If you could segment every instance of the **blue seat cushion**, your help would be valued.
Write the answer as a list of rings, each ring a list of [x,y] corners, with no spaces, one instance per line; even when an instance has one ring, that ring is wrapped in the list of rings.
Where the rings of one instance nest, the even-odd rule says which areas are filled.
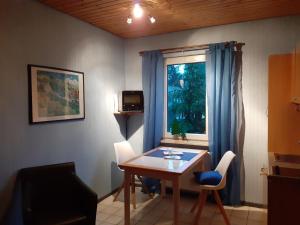
[[[220,182],[222,178],[221,174],[217,171],[206,171],[204,172],[194,172],[196,182],[202,185],[218,185]]]

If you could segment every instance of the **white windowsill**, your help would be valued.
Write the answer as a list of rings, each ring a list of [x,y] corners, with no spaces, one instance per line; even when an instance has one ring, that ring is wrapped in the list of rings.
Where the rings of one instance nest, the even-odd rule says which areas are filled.
[[[189,146],[193,147],[194,146],[198,148],[201,147],[208,148],[208,141],[206,140],[187,140],[175,139],[165,138],[161,140],[161,144],[164,145],[172,145],[180,147],[181,146]]]

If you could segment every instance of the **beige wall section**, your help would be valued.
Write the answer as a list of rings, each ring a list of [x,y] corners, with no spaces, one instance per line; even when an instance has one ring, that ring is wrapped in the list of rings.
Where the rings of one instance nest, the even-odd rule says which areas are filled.
[[[125,44],[125,61],[126,89],[142,89],[141,66],[141,58],[138,53],[140,50],[151,50],[161,48],[166,48],[220,42],[233,40],[247,43],[243,48],[243,89],[246,123],[246,128],[244,152],[246,180],[245,200],[249,202],[260,203],[266,203],[267,197],[266,195],[267,185],[265,177],[259,176],[260,168],[268,165],[267,143],[268,141],[268,120],[267,115],[268,97],[268,56],[272,54],[277,54],[290,52],[294,47],[296,31],[300,26],[300,17],[285,17],[258,21],[234,24],[201,29],[197,29],[144,38],[127,40]],[[133,117],[130,121],[129,133],[131,134],[129,140],[135,148],[141,151],[142,147],[142,138],[143,134],[142,117]]]
[[[293,62],[294,59],[292,54],[285,54],[283,55],[273,55],[269,57],[269,117],[268,126],[269,130],[268,141],[268,148],[270,152],[280,153],[283,154],[300,155],[300,112],[296,110],[297,106],[291,102],[291,79],[294,65]]]

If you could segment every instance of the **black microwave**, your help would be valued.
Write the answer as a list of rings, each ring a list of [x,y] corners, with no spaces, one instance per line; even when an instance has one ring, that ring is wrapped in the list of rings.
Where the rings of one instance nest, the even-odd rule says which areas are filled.
[[[144,111],[144,102],[143,91],[129,90],[125,90],[127,91],[120,91],[119,94],[119,111],[122,112],[127,112],[131,111],[142,112]]]

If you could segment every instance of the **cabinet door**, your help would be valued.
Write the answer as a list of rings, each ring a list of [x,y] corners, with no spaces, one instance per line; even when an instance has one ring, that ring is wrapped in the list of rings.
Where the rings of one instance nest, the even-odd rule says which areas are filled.
[[[292,68],[293,54],[287,54],[285,55],[273,55],[269,57],[269,69],[268,108],[268,148],[270,152],[280,153],[283,154],[300,155],[300,112],[297,111],[295,105],[291,103],[290,98]]]
[[[290,81],[292,82],[291,86],[292,102],[298,104],[300,104],[300,41],[297,41],[295,48],[293,62],[292,80]]]
[[[299,213],[300,191],[300,178],[296,178],[280,176],[268,176],[268,225],[299,225]]]

